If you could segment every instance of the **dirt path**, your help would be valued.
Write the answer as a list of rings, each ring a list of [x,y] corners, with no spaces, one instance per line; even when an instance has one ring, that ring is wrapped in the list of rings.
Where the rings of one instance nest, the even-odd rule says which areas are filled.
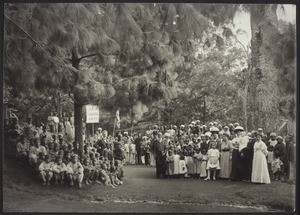
[[[4,211],[9,212],[158,212],[186,213],[191,212],[248,212],[271,211],[292,211],[294,207],[295,189],[294,185],[280,182],[277,181],[269,185],[259,185],[243,182],[232,182],[220,180],[214,181],[207,181],[192,179],[171,179],[161,180],[155,179],[155,169],[150,167],[134,166],[127,166],[125,170],[125,176],[124,185],[120,186],[116,189],[109,188],[102,185],[92,185],[86,186],[81,190],[65,186],[63,187],[58,186],[44,187],[40,184],[32,172],[26,168],[21,168],[17,165],[6,162],[4,165],[4,182],[3,187]]]

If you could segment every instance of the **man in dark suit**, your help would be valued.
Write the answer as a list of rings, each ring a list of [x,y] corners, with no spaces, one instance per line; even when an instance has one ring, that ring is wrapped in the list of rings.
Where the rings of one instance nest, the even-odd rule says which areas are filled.
[[[165,147],[164,143],[161,138],[162,136],[162,134],[157,132],[158,131],[154,131],[153,134],[154,137],[151,143],[156,154],[156,177],[159,178],[165,178],[166,171],[165,167],[166,153],[165,155],[166,149],[166,145]]]
[[[254,152],[254,145],[256,141],[256,139],[254,138],[257,134],[256,130],[251,133],[251,136],[247,145],[248,146],[241,150],[241,160],[242,166],[241,173],[242,179],[247,181],[251,181],[252,167],[253,158]]]
[[[134,141],[134,143],[136,146],[137,158],[137,162],[139,166],[141,163],[141,152],[142,138],[140,133],[138,133],[137,137]]]
[[[201,141],[200,148],[201,151],[205,148],[207,152],[209,148],[210,150],[210,137],[207,135],[205,135],[206,140],[202,142]]]

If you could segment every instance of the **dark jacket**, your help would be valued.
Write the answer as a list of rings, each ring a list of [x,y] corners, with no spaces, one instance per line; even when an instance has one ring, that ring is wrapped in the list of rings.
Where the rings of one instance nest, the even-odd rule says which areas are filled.
[[[278,158],[279,156],[279,158],[284,156],[285,154],[285,145],[282,143],[277,143],[274,148],[274,157]]]
[[[142,139],[141,137],[137,137],[134,141],[134,144],[136,145],[136,149],[138,153],[139,152],[141,151]]]

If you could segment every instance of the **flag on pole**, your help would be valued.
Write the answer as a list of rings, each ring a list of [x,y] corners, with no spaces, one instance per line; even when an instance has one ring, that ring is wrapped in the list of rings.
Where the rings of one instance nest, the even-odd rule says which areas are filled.
[[[119,110],[117,110],[116,113],[116,119],[115,117],[116,122],[116,126],[119,130],[120,126],[120,121]]]

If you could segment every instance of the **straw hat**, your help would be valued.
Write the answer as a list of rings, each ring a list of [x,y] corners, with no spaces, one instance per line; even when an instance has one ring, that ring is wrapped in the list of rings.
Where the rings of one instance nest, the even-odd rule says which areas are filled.
[[[243,127],[238,125],[238,126],[235,127],[234,131],[244,131],[244,128]]]

